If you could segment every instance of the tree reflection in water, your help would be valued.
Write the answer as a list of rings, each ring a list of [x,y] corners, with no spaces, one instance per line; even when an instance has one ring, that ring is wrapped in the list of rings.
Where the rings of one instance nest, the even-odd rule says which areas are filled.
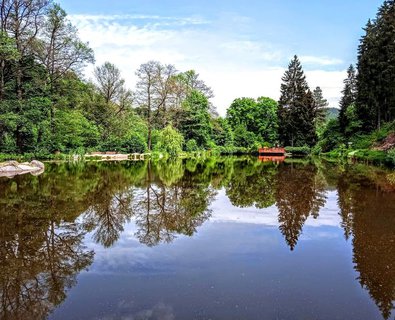
[[[346,240],[352,237],[353,259],[361,286],[367,289],[381,311],[385,319],[389,319],[394,306],[395,290],[395,188],[387,178],[388,174],[371,168],[364,171],[345,167],[335,169],[310,163],[285,163],[281,164],[261,163],[248,157],[230,158],[213,158],[180,160],[168,162],[110,163],[62,165],[49,165],[45,173],[39,177],[19,176],[12,180],[0,180],[0,279],[1,319],[44,318],[66,298],[67,290],[76,283],[76,276],[93,262],[93,252],[88,250],[83,243],[86,234],[91,232],[93,240],[105,247],[111,247],[118,241],[126,223],[133,221],[137,226],[136,237],[144,245],[151,246],[173,241],[177,235],[192,236],[196,231],[211,215],[210,207],[219,189],[223,189],[233,205],[241,208],[254,206],[257,210],[277,205],[279,228],[291,250],[296,246],[304,225],[308,217],[317,218],[326,201],[326,189],[336,186],[338,193],[338,203]]]
[[[211,212],[208,208],[216,193],[207,181],[197,181],[193,179],[191,173],[183,173],[183,166],[182,162],[178,161],[175,163],[170,163],[169,168],[179,173],[169,176],[171,181],[164,179],[165,174],[154,175],[151,164],[148,165],[148,170],[146,176],[146,188],[137,191],[133,212],[134,211],[136,215],[136,223],[138,230],[136,235],[140,242],[152,247],[162,242],[170,242],[175,238],[176,234],[182,234],[191,236],[196,232],[196,228],[210,217]],[[159,173],[162,172],[158,166]],[[178,176],[178,180],[173,178]]]
[[[324,206],[326,201],[326,189],[327,185],[323,176],[313,164],[296,163],[279,165],[271,163],[262,163],[255,161],[238,161],[233,163],[233,174],[229,182],[226,186],[226,194],[233,205],[241,208],[254,206],[259,209],[266,208],[276,204],[279,212],[278,219],[280,225],[279,228],[291,250],[294,250],[305,222],[310,215],[314,218],[318,218],[320,208]]]
[[[250,159],[245,161],[235,161],[233,164],[233,173],[229,183],[225,186],[226,194],[233,205],[241,208],[254,206],[260,209],[269,207],[275,204],[275,176],[277,172],[277,167],[271,163],[262,163]]]
[[[378,172],[377,176],[372,180],[372,170],[364,174],[357,169],[349,169],[338,178],[338,186],[340,214],[343,220],[342,224],[345,231],[346,237],[352,236],[353,250],[353,261],[355,265],[355,269],[359,274],[358,280],[363,288],[367,289],[380,310],[384,319],[389,319],[394,309],[395,292],[395,185],[384,178],[389,174],[385,172]],[[370,179],[367,179],[366,175],[370,175]]]
[[[66,192],[59,192],[63,187],[72,185],[74,180],[77,186],[81,181],[73,178],[64,177],[55,183],[50,173],[30,181],[24,177],[19,177],[14,180],[4,181],[0,184],[0,197],[1,201],[0,212],[0,297],[1,304],[0,319],[42,319],[66,298],[66,290],[76,284],[76,277],[80,271],[88,267],[93,262],[93,252],[88,250],[82,243],[85,233],[80,223],[74,222],[80,212],[87,208],[86,204],[78,197],[68,206],[68,199],[73,196]],[[75,190],[69,191],[74,194]]]
[[[324,206],[326,202],[326,183],[318,174],[317,168],[311,164],[307,165],[293,165],[288,165],[282,166],[276,177],[276,184],[275,193],[276,205],[279,211],[278,220],[280,224],[279,228],[292,252],[294,250],[302,231],[303,226],[305,222],[310,215],[316,219],[319,215],[320,208]]]

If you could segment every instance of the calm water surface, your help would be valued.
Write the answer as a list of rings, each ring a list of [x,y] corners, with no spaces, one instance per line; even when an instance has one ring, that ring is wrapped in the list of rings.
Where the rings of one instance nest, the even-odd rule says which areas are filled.
[[[0,178],[0,319],[131,319],[135,320],[208,319],[324,319],[371,320],[394,319],[395,287],[395,173],[361,165],[341,166],[303,161],[276,164],[251,158],[212,158],[210,159],[167,162],[60,164],[48,164],[45,173],[39,177],[21,176],[12,179]]]

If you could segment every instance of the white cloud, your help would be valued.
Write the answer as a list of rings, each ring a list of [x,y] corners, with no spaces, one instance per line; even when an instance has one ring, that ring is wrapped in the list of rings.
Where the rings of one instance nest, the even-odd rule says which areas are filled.
[[[210,22],[198,17],[175,18],[169,17],[134,15],[102,15],[98,16],[86,15],[75,15],[70,18],[80,31],[80,36],[84,41],[88,41],[95,52],[98,65],[108,60],[119,67],[128,85],[133,88],[136,82],[135,71],[141,64],[151,60],[157,60],[163,63],[174,64],[180,71],[195,69],[206,83],[213,88],[215,95],[213,102],[220,114],[224,115],[228,106],[235,98],[246,96],[253,97],[268,96],[278,100],[282,74],[288,62],[288,56],[270,44],[262,41],[252,41],[242,34],[238,34],[221,25],[222,21]],[[316,70],[307,72],[308,81],[311,87],[320,86],[332,106],[336,106],[339,98],[345,71],[334,71]],[[302,63],[311,62],[321,67],[339,63],[339,60],[327,58],[301,57]],[[232,19],[235,30],[240,23],[242,28],[246,23],[246,19]],[[93,67],[89,67],[86,72],[87,76],[91,76]]]
[[[280,224],[278,220],[278,208],[274,205],[270,207],[262,209],[258,209],[253,207],[245,208],[238,208],[232,205],[226,196],[224,190],[221,190],[217,199],[211,207],[213,214],[209,221],[210,223],[214,223],[218,222],[223,223],[237,223],[262,225],[268,227],[279,227]],[[305,222],[304,226],[315,227],[319,228],[325,226],[336,227],[340,227],[341,219],[338,213],[337,200],[338,196],[336,191],[329,191],[326,193],[327,201],[323,208],[321,208],[319,217],[316,219],[310,216]]]
[[[328,66],[339,65],[343,63],[343,61],[339,59],[327,57],[306,56],[305,56],[301,56],[299,60],[303,63],[302,64],[310,65],[309,64],[313,65]]]

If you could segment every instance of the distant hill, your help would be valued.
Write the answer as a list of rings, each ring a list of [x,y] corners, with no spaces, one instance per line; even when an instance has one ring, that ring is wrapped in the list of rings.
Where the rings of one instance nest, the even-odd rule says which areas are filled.
[[[327,120],[329,120],[337,118],[339,114],[339,109],[335,108],[327,108],[327,117],[326,115]]]

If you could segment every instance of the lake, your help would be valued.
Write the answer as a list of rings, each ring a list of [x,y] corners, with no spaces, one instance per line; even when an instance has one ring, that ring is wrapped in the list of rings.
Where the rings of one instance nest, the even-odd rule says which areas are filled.
[[[204,159],[149,162],[104,162],[47,164],[45,173],[37,177],[29,175],[0,179],[0,319],[155,319],[159,320],[184,319],[324,319],[371,320],[394,319],[395,287],[395,172],[362,165],[337,165],[311,160],[263,161],[250,157],[216,157]]]

